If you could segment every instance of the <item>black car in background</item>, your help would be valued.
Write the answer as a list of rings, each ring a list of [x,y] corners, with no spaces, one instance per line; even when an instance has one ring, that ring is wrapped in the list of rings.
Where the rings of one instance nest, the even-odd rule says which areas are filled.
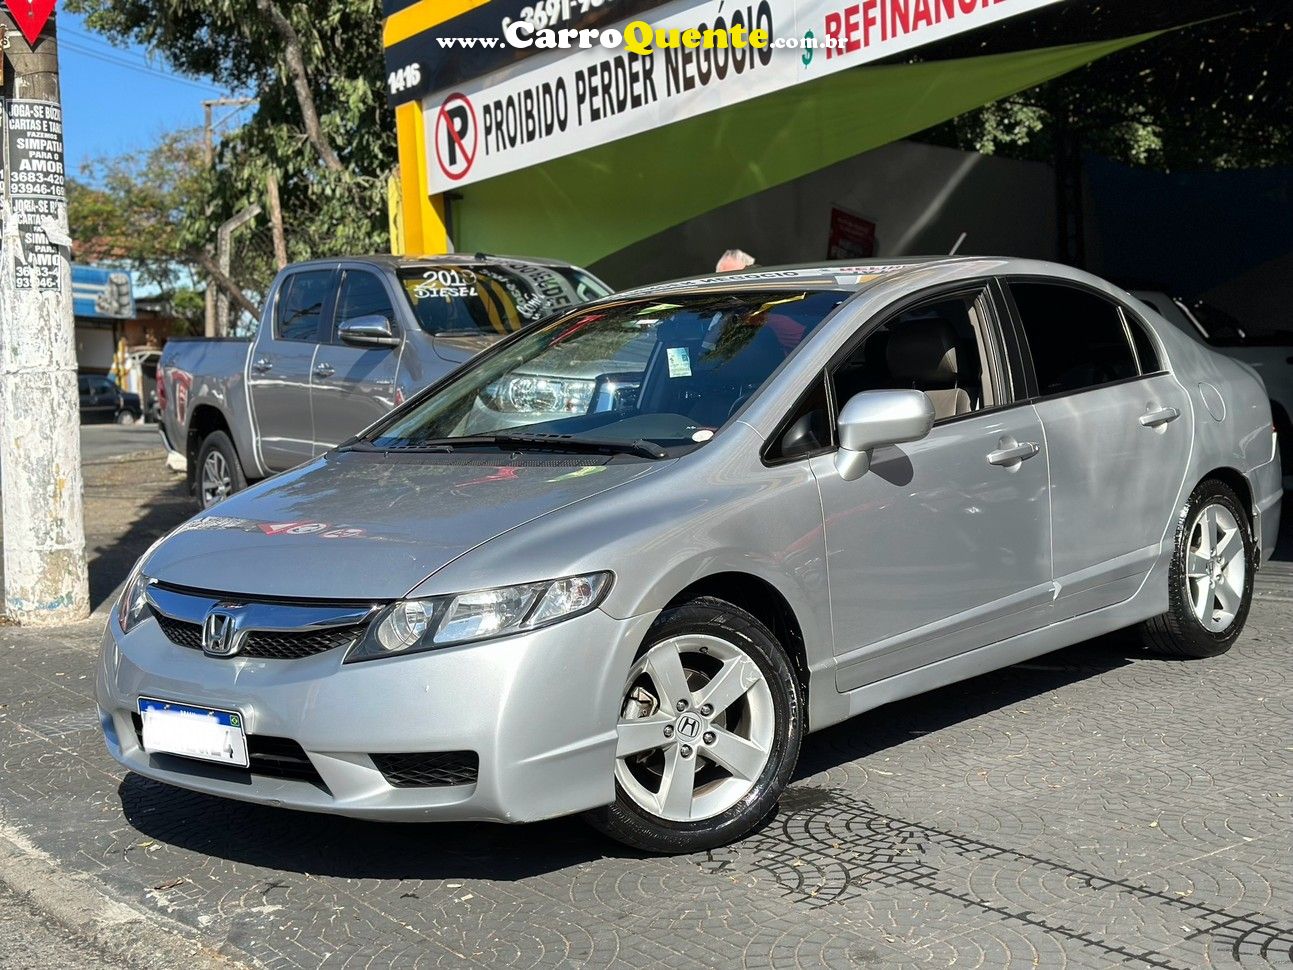
[[[109,379],[100,375],[79,375],[78,382],[80,417],[83,424],[99,421],[111,421],[121,424],[132,424],[143,420],[142,404],[139,395],[123,391]]]

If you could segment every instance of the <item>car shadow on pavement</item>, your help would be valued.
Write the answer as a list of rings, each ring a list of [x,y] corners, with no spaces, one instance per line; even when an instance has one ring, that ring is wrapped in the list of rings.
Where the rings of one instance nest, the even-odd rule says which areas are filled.
[[[125,818],[142,836],[180,848],[261,868],[344,878],[518,880],[560,870],[605,857],[638,858],[638,854],[615,844],[575,818],[515,826],[485,823],[404,824],[370,822],[252,805],[181,790],[128,773],[118,788]],[[1103,638],[960,684],[886,706],[806,739],[796,780],[872,755],[912,739],[1124,665],[1133,646],[1126,639]]]

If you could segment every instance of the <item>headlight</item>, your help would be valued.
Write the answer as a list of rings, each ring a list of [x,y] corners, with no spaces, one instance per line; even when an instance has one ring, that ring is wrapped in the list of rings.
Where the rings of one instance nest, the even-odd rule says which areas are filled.
[[[587,414],[592,403],[596,382],[591,380],[578,380],[543,376],[515,375],[490,384],[482,395],[484,403],[493,410],[512,413],[542,413]]]
[[[542,582],[470,592],[449,596],[400,601],[384,609],[370,626],[364,637],[347,655],[347,662],[372,659],[506,636],[547,626],[592,610],[601,602],[610,587],[611,573],[602,572]]]
[[[118,624],[123,634],[128,632],[147,615],[146,590],[150,581],[142,572],[143,559],[147,557],[141,557],[128,578],[118,603]]]

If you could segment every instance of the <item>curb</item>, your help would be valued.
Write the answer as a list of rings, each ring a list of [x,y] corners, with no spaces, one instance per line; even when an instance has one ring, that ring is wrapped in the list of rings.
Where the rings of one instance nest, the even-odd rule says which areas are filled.
[[[194,931],[174,920],[113,900],[88,877],[59,868],[48,855],[17,833],[12,827],[0,821],[0,882],[40,913],[45,914],[112,959],[147,970],[170,970],[179,966],[189,970],[241,970],[254,964],[245,956],[232,957],[197,939]],[[226,944],[220,950],[234,948]]]

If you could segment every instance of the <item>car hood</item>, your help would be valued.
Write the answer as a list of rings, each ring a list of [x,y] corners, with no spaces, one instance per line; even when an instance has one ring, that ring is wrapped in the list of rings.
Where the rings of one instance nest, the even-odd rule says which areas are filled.
[[[509,464],[468,464],[446,456],[346,453],[328,456],[240,493],[184,524],[161,543],[145,564],[145,574],[162,582],[190,588],[254,596],[367,600],[399,598],[463,553],[529,521],[660,469],[669,462],[616,461],[609,464],[579,465],[579,460],[533,455]]]
[[[476,334],[464,334],[460,335],[436,335],[431,339],[435,353],[443,359],[455,363],[463,363],[492,346],[501,339],[502,335]]]

